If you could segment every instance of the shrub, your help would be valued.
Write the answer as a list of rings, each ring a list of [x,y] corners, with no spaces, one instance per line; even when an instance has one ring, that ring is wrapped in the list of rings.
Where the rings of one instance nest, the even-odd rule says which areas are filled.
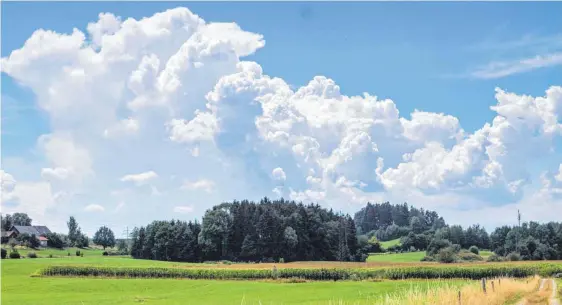
[[[454,247],[447,247],[440,250],[439,251],[437,255],[437,260],[442,263],[452,263],[456,261],[456,252]]]
[[[379,240],[375,237],[377,236],[372,236],[367,242],[367,252],[373,253],[377,253],[384,252],[384,251]]]
[[[360,253],[359,260],[361,262],[366,262],[368,258],[368,255],[363,253],[361,255]]]
[[[428,246],[426,253],[429,256],[433,256],[437,254],[439,250],[440,250],[444,248],[452,246],[451,242],[449,240],[445,239],[440,239],[434,238],[430,243]]]
[[[285,262],[284,258],[280,258],[279,261],[280,264],[286,263]]]
[[[479,255],[479,251],[478,247],[474,246],[471,246],[469,249],[469,251],[473,253],[474,254]]]
[[[36,258],[38,257],[36,253],[34,252],[28,252],[27,257],[30,258]]]
[[[1,250],[1,259],[5,259],[7,256],[7,250],[3,248]]]
[[[462,247],[458,244],[454,244],[453,243],[452,248],[455,253],[458,253],[461,249]]]
[[[65,246],[62,235],[55,233],[48,233],[46,237],[48,238],[47,242],[47,246],[52,248],[63,249],[64,245]]]
[[[35,234],[31,234],[33,235],[30,235],[27,241],[28,246],[33,249],[38,249],[40,246],[40,242],[38,238],[37,238]]]
[[[521,259],[521,257],[519,253],[515,252],[513,252],[509,253],[506,257],[506,259],[509,261],[520,261]]]
[[[13,249],[18,245],[18,241],[14,238],[10,238],[8,242],[9,246]]]
[[[402,247],[398,244],[399,245],[394,245],[387,248],[387,252],[399,252],[401,248]]]
[[[84,253],[82,251],[80,254],[80,257],[83,257],[84,255]]]
[[[49,258],[53,258],[53,255],[51,254],[49,254]]]
[[[68,251],[67,256],[71,256],[70,251],[69,253]]]
[[[436,260],[431,256],[425,256],[419,261],[426,262],[432,262]]]
[[[81,255],[81,251],[79,250],[76,251],[76,256],[80,256]]]
[[[10,258],[13,259],[19,259],[20,257],[20,256],[19,252],[14,250],[15,251],[11,251],[9,255]]]
[[[110,254],[106,251],[105,251],[101,254],[104,256],[108,256]]]
[[[463,261],[482,261],[483,259],[482,257],[470,251],[465,250],[461,250],[458,254],[458,258]]]
[[[122,255],[129,255],[129,249],[127,244],[125,240],[121,239],[117,244],[118,252]]]
[[[487,262],[502,262],[504,259],[500,256],[494,253],[495,254],[490,255],[487,259]]]

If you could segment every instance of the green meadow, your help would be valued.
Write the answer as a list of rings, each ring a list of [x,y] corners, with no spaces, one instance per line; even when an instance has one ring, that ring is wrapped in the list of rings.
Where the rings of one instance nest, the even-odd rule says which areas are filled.
[[[390,241],[384,241],[380,242],[382,247],[382,248],[387,249],[392,246],[395,246],[400,244],[400,238],[396,238],[398,239],[388,240]]]
[[[367,262],[396,263],[412,263],[419,262],[426,255],[426,251],[415,251],[417,252],[394,253],[390,253],[372,254],[368,257]],[[483,250],[478,254],[485,259],[491,255],[492,255],[492,252]]]
[[[373,262],[396,263],[408,263],[419,262],[426,255],[425,251],[415,251],[417,252],[395,253],[391,253],[389,254],[385,253],[377,254],[373,254],[368,257],[367,262]]]

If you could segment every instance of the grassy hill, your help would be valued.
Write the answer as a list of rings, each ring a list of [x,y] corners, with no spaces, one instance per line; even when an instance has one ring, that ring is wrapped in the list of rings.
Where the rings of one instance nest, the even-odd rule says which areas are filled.
[[[400,244],[400,238],[397,238],[397,239],[386,241],[380,242],[382,247],[382,248],[386,249],[392,246],[394,246]]]
[[[378,262],[391,263],[393,262],[398,263],[402,263],[419,262],[426,255],[426,251],[415,251],[417,252],[394,253],[386,254],[388,253],[382,253],[372,254],[368,257],[367,262]],[[479,255],[486,259],[494,253],[486,250],[481,250]]]
[[[368,257],[367,262],[394,262],[398,263],[415,262],[419,262],[425,255],[425,251],[419,251],[415,252],[397,253],[387,254],[383,253],[379,254],[373,254]]]

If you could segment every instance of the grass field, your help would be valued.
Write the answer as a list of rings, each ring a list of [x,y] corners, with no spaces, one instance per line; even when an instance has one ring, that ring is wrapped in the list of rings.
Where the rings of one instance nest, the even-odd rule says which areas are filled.
[[[381,242],[381,244],[382,248],[387,249],[392,246],[399,245],[400,243],[400,238],[392,240],[388,241],[385,241]]]
[[[370,255],[367,260],[367,262],[375,262],[398,263],[408,263],[419,262],[426,255],[425,251],[418,251],[416,252],[397,253],[385,254],[380,254]]]
[[[83,250],[84,257],[75,256],[75,249],[67,250],[44,250],[36,251],[40,258],[34,259],[12,259],[2,260],[1,267],[2,304],[94,304],[98,305],[107,304],[372,304],[379,303],[388,295],[398,295],[414,290],[420,292],[445,287],[453,288],[475,282],[464,280],[453,280],[431,281],[424,280],[370,281],[313,281],[302,283],[292,283],[270,280],[255,281],[162,279],[134,279],[51,277],[31,277],[37,270],[52,265],[80,265],[114,267],[162,267],[185,268],[271,269],[274,265],[280,268],[374,268],[394,266],[429,266],[447,268],[458,264],[444,265],[440,264],[418,262],[425,252],[417,252],[371,256],[370,261],[365,263],[315,262],[297,262],[282,264],[203,264],[137,260],[126,257],[105,257],[101,255],[102,250]],[[531,264],[537,262],[514,262],[500,264]],[[492,263],[472,263],[486,267]],[[21,255],[28,251],[21,249]],[[48,258],[50,254],[55,258]]]
[[[385,254],[387,253],[376,254],[372,254],[368,257],[367,262],[373,263],[377,262],[382,263],[412,263],[419,262],[426,255],[425,251],[418,251],[416,252],[395,253]],[[494,253],[490,251],[484,251],[480,251],[480,255],[485,259]]]
[[[36,270],[51,265],[82,265],[163,267],[182,266],[210,267],[214,265],[196,264],[185,264],[142,260],[120,257],[104,257],[87,250],[84,257],[37,258],[37,259],[3,260],[1,268],[2,274],[2,304],[97,304],[261,304],[370,304],[388,294],[417,288],[422,290],[446,285],[462,285],[468,282],[463,280],[443,281],[425,281],[421,280],[411,281],[353,282],[325,282],[285,283],[258,281],[225,281],[158,279],[115,279],[30,277]],[[227,268],[235,265],[222,265]]]

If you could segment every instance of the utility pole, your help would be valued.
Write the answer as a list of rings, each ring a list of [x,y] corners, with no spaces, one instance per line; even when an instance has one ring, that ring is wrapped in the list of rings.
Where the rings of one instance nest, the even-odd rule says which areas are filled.
[[[123,233],[125,236],[125,240],[128,245],[129,239],[129,231],[128,226],[127,226]]]
[[[518,209],[517,213],[518,225],[518,229],[516,233],[516,240],[515,251],[518,252],[519,245],[518,243],[519,237],[521,226],[521,215],[519,209]]]

